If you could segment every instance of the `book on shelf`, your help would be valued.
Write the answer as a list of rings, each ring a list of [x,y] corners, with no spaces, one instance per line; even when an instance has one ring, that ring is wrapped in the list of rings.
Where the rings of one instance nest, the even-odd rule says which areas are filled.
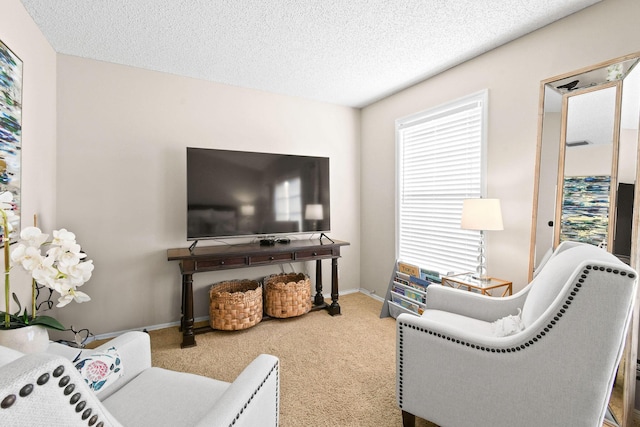
[[[419,304],[414,301],[411,301],[403,297],[392,292],[391,298],[391,302],[396,304],[406,309],[418,314],[422,314],[424,312],[424,308]]]
[[[426,290],[426,289],[431,283],[430,281],[414,276],[410,276],[410,286],[411,286],[417,289]]]
[[[404,285],[409,285],[410,281],[410,276],[407,274],[396,271],[395,277],[394,281],[395,281]]]
[[[395,277],[398,282],[415,288],[419,290],[424,291],[430,284],[434,283],[441,284],[441,277],[440,273],[432,269],[422,268],[415,265],[400,261],[397,264],[397,269]]]
[[[419,269],[417,266],[413,265],[400,261],[396,264],[398,264],[398,271],[407,275],[412,276],[419,276]]]
[[[381,317],[388,316],[396,317],[403,312],[408,312],[420,315],[425,311],[427,299],[427,288],[434,283],[441,284],[441,277],[440,273],[432,269],[422,268],[415,264],[399,260],[396,260],[395,268],[390,281],[387,296],[382,310]]]
[[[397,294],[402,295],[423,304],[427,303],[426,302],[426,296],[425,292],[396,282],[395,281],[391,290]]]
[[[424,269],[426,268],[421,268],[420,271],[420,277],[425,280],[427,280],[433,283],[441,283],[441,277],[440,273],[434,270]]]

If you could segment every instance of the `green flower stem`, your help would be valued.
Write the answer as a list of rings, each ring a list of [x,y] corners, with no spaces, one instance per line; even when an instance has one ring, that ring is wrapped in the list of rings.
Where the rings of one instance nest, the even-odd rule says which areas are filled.
[[[37,290],[36,285],[37,287],[36,280],[32,278],[32,319],[36,319],[36,300]]]
[[[10,327],[10,268],[9,247],[9,243],[8,232],[9,232],[8,221],[6,212],[2,209],[0,209],[0,212],[2,216],[3,234],[4,254],[5,276],[5,314],[4,323],[6,329]]]

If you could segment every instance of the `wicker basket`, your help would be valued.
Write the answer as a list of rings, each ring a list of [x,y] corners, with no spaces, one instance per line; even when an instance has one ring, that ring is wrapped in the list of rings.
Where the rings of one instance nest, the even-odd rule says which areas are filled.
[[[259,282],[251,280],[233,280],[220,282],[213,285],[210,290],[210,324],[213,329],[232,331],[245,329],[255,325],[262,320],[263,308],[262,289]]]
[[[285,318],[298,316],[309,312],[311,308],[311,284],[308,276],[300,273],[290,273],[288,274],[278,274],[269,276],[264,279],[265,305],[265,313],[269,316],[279,318]]]

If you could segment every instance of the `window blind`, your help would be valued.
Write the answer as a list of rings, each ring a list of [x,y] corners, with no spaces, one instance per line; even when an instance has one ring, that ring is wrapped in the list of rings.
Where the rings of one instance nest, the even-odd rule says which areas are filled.
[[[442,273],[476,271],[480,235],[479,231],[461,230],[460,225],[463,200],[467,198],[479,198],[482,194],[484,180],[483,176],[484,126],[486,106],[486,91],[479,94],[397,121],[396,126],[398,151],[397,212],[397,253],[399,259],[427,268],[436,270]]]

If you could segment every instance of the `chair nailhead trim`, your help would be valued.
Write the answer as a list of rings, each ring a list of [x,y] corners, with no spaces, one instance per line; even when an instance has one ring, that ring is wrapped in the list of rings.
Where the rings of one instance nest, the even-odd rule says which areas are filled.
[[[256,390],[254,390],[252,394],[248,400],[236,415],[229,426],[234,426],[254,398],[260,390],[266,383],[270,376],[273,374],[275,375],[276,386],[279,391],[279,362],[276,362],[267,375],[263,380]],[[275,402],[276,408],[278,407],[279,397],[277,393]],[[276,411],[276,427],[278,424],[278,411]]]
[[[33,384],[27,384],[21,388],[19,393],[20,397],[26,397],[29,395],[30,395],[34,388]]]
[[[50,377],[51,376],[47,373],[45,373],[38,378],[37,383],[39,385],[43,385],[47,383]]]
[[[398,399],[400,410],[404,407],[402,401],[403,397],[403,380],[402,376],[404,371],[403,366],[404,361],[403,352],[403,328],[405,327],[432,335],[478,350],[494,353],[511,353],[523,350],[537,342],[544,337],[563,316],[570,307],[571,304],[591,270],[598,271],[605,271],[608,273],[618,274],[622,276],[627,276],[632,279],[635,278],[635,274],[610,268],[606,268],[601,266],[593,266],[587,265],[569,296],[559,311],[544,329],[534,337],[527,342],[519,346],[507,348],[490,348],[458,340],[454,340],[450,337],[426,329],[400,322],[398,332],[398,341],[399,345],[398,356]]]
[[[10,394],[4,398],[0,404],[0,408],[5,409],[9,408],[10,407],[15,403],[16,399],[16,395],[14,394]]]
[[[82,412],[81,417],[83,421],[91,416],[87,423],[89,426],[104,427],[104,421],[99,421],[99,417],[96,413],[91,417],[92,409],[90,408],[85,409],[87,404],[85,400],[78,402],[82,396],[81,393],[75,393],[70,400],[70,405],[76,405],[75,410],[78,413]],[[64,366],[61,365],[56,368],[50,374],[47,372],[39,376],[36,381],[37,385],[41,386],[45,384],[49,381],[51,375],[56,378],[61,377],[65,370]],[[69,395],[75,390],[75,384],[70,383],[71,378],[67,375],[59,379],[58,386],[63,389],[63,395]],[[14,394],[9,394],[0,401],[0,409],[8,409],[16,403],[18,397]],[[35,387],[32,383],[27,383],[22,387],[18,393],[20,397],[25,398],[31,395]]]

